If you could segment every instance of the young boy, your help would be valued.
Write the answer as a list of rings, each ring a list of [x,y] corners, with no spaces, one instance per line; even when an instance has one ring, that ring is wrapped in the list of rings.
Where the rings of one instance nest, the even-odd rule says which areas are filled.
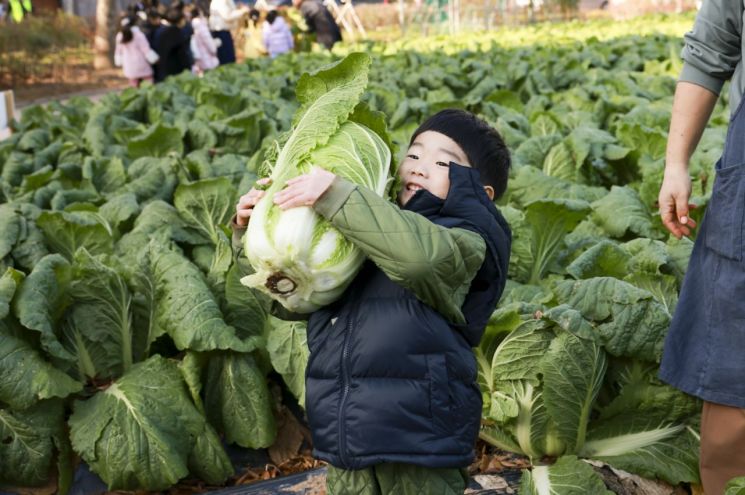
[[[398,171],[402,186],[396,205],[319,167],[290,181],[273,199],[282,209],[310,205],[367,255],[368,260],[340,300],[311,314],[308,324],[309,361],[306,372],[306,409],[314,445],[314,456],[328,462],[328,495],[463,494],[467,478],[463,469],[471,462],[480,423],[482,402],[472,348],[477,345],[506,283],[511,240],[509,227],[492,202],[505,192],[510,164],[509,152],[497,131],[470,113],[460,110],[445,110],[429,118],[416,131]],[[253,189],[239,200],[234,224],[236,249],[253,208],[264,193]]]

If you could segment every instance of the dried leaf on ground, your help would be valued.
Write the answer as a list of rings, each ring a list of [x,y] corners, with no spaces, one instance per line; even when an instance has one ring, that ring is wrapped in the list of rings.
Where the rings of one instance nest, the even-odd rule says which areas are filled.
[[[284,406],[280,411],[278,419],[278,434],[275,442],[269,449],[269,455],[271,459],[276,465],[280,465],[298,455],[303,442],[306,436],[304,428],[293,414]]]
[[[514,493],[514,492],[505,479],[499,476],[489,475],[478,475],[474,476],[474,480],[484,489],[495,490],[500,490],[506,493]]]

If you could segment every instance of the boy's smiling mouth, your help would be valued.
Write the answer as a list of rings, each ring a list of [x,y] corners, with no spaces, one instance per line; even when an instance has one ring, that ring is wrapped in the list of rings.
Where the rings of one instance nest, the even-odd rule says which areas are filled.
[[[424,189],[424,187],[416,183],[412,182],[407,182],[405,186],[406,190],[415,192],[419,190]]]

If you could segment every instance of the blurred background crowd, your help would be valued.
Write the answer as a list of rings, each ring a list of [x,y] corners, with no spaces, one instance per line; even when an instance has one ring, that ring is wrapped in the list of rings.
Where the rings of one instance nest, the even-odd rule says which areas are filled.
[[[346,44],[362,40],[391,41],[414,35],[455,34],[535,22],[602,17],[623,18],[653,12],[677,12],[694,8],[697,0],[294,0],[255,0],[0,0],[0,90],[13,89],[18,102],[47,102],[59,95],[100,93],[149,80],[157,82],[173,74],[188,71],[201,74],[219,65],[247,58],[273,57],[290,50],[297,52],[332,49],[343,37]]]
[[[262,3],[252,7],[229,0],[160,1],[152,0],[134,2],[128,6],[126,13],[120,16],[115,44],[115,65],[120,66],[131,86],[138,86],[144,81],[159,82],[170,76],[189,70],[197,74],[236,61],[236,41],[233,34],[240,27],[244,56],[275,56],[294,50],[294,39],[289,24],[284,18],[286,5]],[[341,40],[341,32],[330,12],[319,0],[294,0],[294,7],[298,8],[303,17],[307,31],[313,34],[318,43],[328,49]]]
[[[113,52],[115,65],[121,68],[130,85],[136,87],[145,81],[157,83],[172,75],[187,71],[201,74],[218,66],[236,62],[236,41],[240,42],[242,55],[249,57],[264,56],[274,57],[295,49],[295,39],[286,16],[288,7],[295,7],[302,17],[302,30],[312,36],[312,40],[327,50],[342,39],[341,32],[332,14],[320,0],[259,0],[251,6],[230,0],[143,0],[130,2],[117,18]],[[35,12],[32,0],[1,0],[0,5],[0,18],[7,22],[20,23]]]

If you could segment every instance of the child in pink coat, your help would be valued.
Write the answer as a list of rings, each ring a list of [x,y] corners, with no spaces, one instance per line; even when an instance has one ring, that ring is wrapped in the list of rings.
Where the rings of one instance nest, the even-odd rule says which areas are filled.
[[[124,75],[129,81],[130,86],[138,88],[143,81],[153,82],[153,70],[151,64],[157,62],[158,56],[151,48],[146,37],[135,24],[135,18],[125,17],[121,22],[120,30],[116,37],[115,54],[115,66],[122,67]]]
[[[191,5],[188,11],[193,30],[190,46],[194,57],[194,72],[199,73],[216,68],[219,64],[219,60],[217,56],[217,51],[220,45],[220,40],[213,38],[207,21],[203,16],[201,10],[195,5]]]

